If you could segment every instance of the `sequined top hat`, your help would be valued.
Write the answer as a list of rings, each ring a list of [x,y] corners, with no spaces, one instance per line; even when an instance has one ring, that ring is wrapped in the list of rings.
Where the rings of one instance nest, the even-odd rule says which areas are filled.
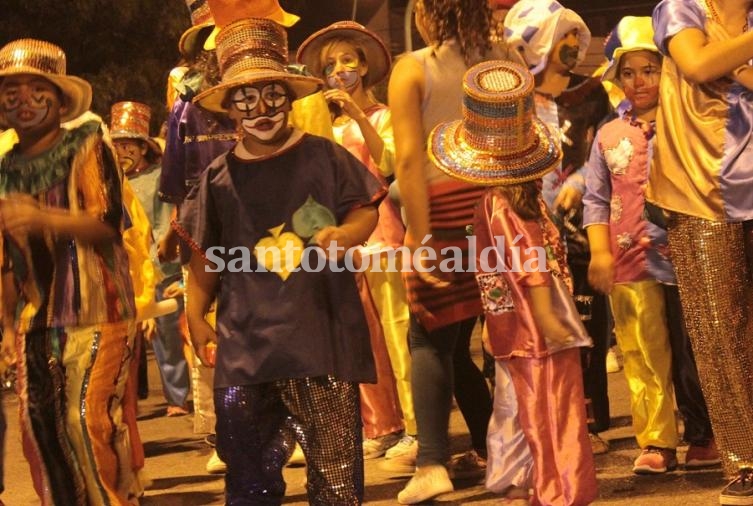
[[[619,66],[620,59],[626,52],[645,50],[660,53],[653,40],[654,34],[652,24],[652,18],[647,16],[643,17],[627,16],[621,19],[605,41],[605,56],[609,59],[609,63],[601,79],[607,81],[615,81],[619,78],[616,74]]]
[[[219,84],[201,93],[194,98],[194,102],[206,109],[217,112],[223,112],[227,109],[222,105],[229,90],[238,86],[252,84],[256,82],[280,80],[285,82],[297,99],[319,90],[323,84],[321,80],[308,76],[293,74],[286,71],[288,50],[286,30],[280,25],[268,19],[250,18],[234,22],[221,29],[216,40],[221,79]]]
[[[194,55],[196,51],[196,47],[199,36],[202,30],[206,28],[208,32],[214,27],[214,20],[208,4],[206,0],[186,0],[187,5],[191,19],[192,26],[183,33],[178,44],[178,48],[182,55],[187,56]]]
[[[92,89],[88,82],[78,77],[66,75],[66,57],[64,51],[58,46],[48,42],[34,39],[21,39],[11,42],[0,48],[0,81],[7,76],[19,74],[31,74],[43,77],[57,86],[62,92],[65,98],[66,109],[61,116],[61,122],[69,121],[79,116],[90,108],[92,97]],[[0,116],[0,124],[4,120]]]
[[[504,21],[505,28],[504,35],[509,47],[518,50],[524,58],[532,74],[537,74],[545,68],[548,61],[549,54],[558,42],[569,32],[574,29],[578,29],[578,50],[577,63],[582,62],[587,53],[591,38],[591,33],[582,18],[574,11],[566,8],[555,0],[520,0],[512,6]]]
[[[322,58],[321,52],[328,42],[338,39],[350,40],[363,49],[368,69],[367,80],[368,86],[372,86],[384,80],[389,73],[391,65],[391,57],[389,51],[380,37],[357,22],[351,21],[338,21],[316,32],[307,38],[298,49],[296,60],[307,67],[312,74],[318,77],[323,77]]]
[[[154,155],[160,156],[162,151],[159,145],[149,135],[149,127],[151,115],[151,110],[149,106],[142,103],[130,101],[116,102],[111,107],[111,119],[110,132],[112,140],[121,139],[137,139],[145,141]]]
[[[540,178],[554,168],[561,158],[561,151],[552,133],[546,125],[536,117],[533,92],[535,83],[532,74],[521,65],[508,61],[496,60],[478,64],[468,70],[463,78],[463,119],[439,124],[430,134],[428,144],[428,154],[438,168],[454,178],[477,185],[489,186],[518,184]]]

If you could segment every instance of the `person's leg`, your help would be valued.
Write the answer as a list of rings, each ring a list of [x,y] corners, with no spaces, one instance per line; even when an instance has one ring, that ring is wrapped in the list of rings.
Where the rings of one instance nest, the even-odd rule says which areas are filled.
[[[65,382],[65,376],[59,354],[61,329],[46,329],[18,336],[16,349],[19,357],[17,376],[21,437],[24,454],[29,463],[34,488],[43,504],[86,504],[86,486],[69,441],[65,435],[65,401],[62,394]]]
[[[133,340],[133,345],[134,349],[130,358],[128,368],[128,372],[122,400],[122,412],[123,421],[128,428],[128,435],[131,452],[131,465],[133,470],[136,475],[134,478],[134,495],[140,496],[143,492],[142,488],[136,477],[138,472],[144,467],[145,459],[143,444],[140,435],[137,422],[138,404],[138,373],[140,354],[140,347],[144,344],[143,339],[138,336],[143,333],[137,324],[133,326],[133,331],[136,332],[136,336]]]
[[[90,327],[67,328],[62,361],[66,376],[66,430],[85,478],[89,500],[93,504],[127,504],[128,496],[132,483],[131,452],[128,442],[128,429],[122,420],[122,401],[130,358],[133,348],[133,323],[124,322],[116,324],[106,324]]]
[[[309,504],[317,506],[340,505],[357,505],[362,503],[364,490],[364,474],[358,384],[340,381],[329,376],[324,377],[297,379],[277,382],[281,391],[284,404],[292,415],[288,426],[296,435],[306,457],[307,467],[307,487]]]
[[[525,433],[534,462],[534,496],[530,504],[559,505],[588,505],[598,496],[595,468],[587,432],[579,351],[575,349],[567,349],[542,359],[512,358],[507,363],[518,401],[519,423]]]
[[[644,449],[650,446],[674,450],[678,443],[671,376],[671,352],[667,327],[663,288],[661,284],[655,281],[649,280],[615,285],[610,295],[615,322],[616,337],[624,358],[624,369],[631,395],[631,411],[636,438],[639,446]]]
[[[709,443],[713,438],[713,433],[708,411],[701,387],[695,360],[689,337],[686,330],[680,302],[679,292],[676,286],[664,285],[667,317],[672,355],[672,373],[676,400],[678,408],[684,419],[684,438],[689,444],[703,446]]]
[[[506,362],[498,359],[495,363],[495,384],[493,412],[489,424],[487,440],[488,453],[485,486],[494,493],[503,493],[511,487],[519,487],[527,490],[532,485],[533,459],[525,435],[520,426],[518,418],[518,403],[513,383]]]
[[[588,283],[587,276],[587,266],[579,263],[570,263],[570,267],[574,285],[575,300],[585,327],[593,342],[593,348],[581,348],[582,372],[587,410],[589,417],[589,432],[596,434],[608,430],[610,426],[610,417],[606,363],[606,357],[609,347],[609,341],[611,333],[607,298],[593,290]]]
[[[743,224],[715,222],[679,214],[671,214],[668,233],[671,256],[677,276],[682,307],[714,433],[715,439],[720,451],[724,470],[730,476],[737,476],[740,467],[753,467],[753,439],[749,435],[753,422],[753,389],[749,388],[750,379],[753,375],[753,297],[753,282],[751,278],[751,243],[746,236],[747,229]]]
[[[454,391],[455,399],[468,427],[471,438],[472,446],[479,456],[486,459],[486,446],[487,430],[492,411],[492,401],[488,385],[482,373],[476,365],[471,356],[470,349],[470,343],[476,321],[472,319],[461,322],[453,355]]]
[[[403,430],[402,416],[395,381],[380,319],[366,279],[362,274],[356,276],[361,301],[369,330],[371,345],[377,373],[377,384],[359,384],[360,394],[361,413],[364,429],[365,440],[363,445],[364,457],[368,459],[382,456],[388,448],[397,443]]]
[[[157,331],[152,340],[152,345],[161,376],[164,394],[169,406],[175,406],[185,408],[190,384],[188,366],[183,350],[184,342],[179,323],[179,319],[184,307],[183,298],[178,298],[178,311],[156,318]],[[164,289],[177,279],[175,277],[167,277],[156,286],[156,301],[164,300],[163,293]]]
[[[290,414],[282,401],[280,389],[273,383],[220,388],[214,390],[214,403],[217,418],[216,431],[217,437],[216,448],[220,457],[228,465],[225,477],[226,504],[230,506],[243,505],[279,505],[282,501],[286,487],[282,473],[282,469],[294,445],[292,434],[284,427]]]
[[[449,325],[431,332],[427,331],[414,316],[411,316],[410,343],[412,362],[412,388],[417,422],[419,446],[417,460],[417,467],[436,464],[445,465],[449,457],[449,447],[448,426],[454,388],[453,353],[457,340],[474,322],[475,318]]]

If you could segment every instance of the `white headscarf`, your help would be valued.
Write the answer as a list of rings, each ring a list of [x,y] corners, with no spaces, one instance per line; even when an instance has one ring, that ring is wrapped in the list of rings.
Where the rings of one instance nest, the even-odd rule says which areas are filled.
[[[505,39],[511,49],[520,51],[531,71],[535,75],[545,68],[549,54],[555,45],[569,32],[574,29],[578,29],[578,41],[579,47],[577,63],[583,62],[591,39],[590,31],[581,17],[571,9],[567,9],[555,0],[521,0],[511,8],[505,19]]]

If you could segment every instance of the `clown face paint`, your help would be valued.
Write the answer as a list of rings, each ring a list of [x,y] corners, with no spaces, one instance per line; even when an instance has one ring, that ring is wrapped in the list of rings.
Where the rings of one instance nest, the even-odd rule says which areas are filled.
[[[365,63],[361,61],[356,48],[349,43],[342,41],[334,44],[327,48],[327,53],[324,59],[323,73],[329,88],[334,89],[340,89],[346,91],[351,94],[361,85],[363,76],[365,76],[368,69]]]
[[[551,54],[551,61],[565,70],[572,70],[578,63],[579,46],[578,39],[578,29],[574,29],[563,36],[563,38],[553,47]]]
[[[657,54],[651,51],[642,50],[625,53],[621,58],[619,73],[619,80],[625,93],[626,98],[632,103],[634,112],[639,115],[657,107],[659,98],[659,84],[661,72],[661,59]]]
[[[9,125],[20,132],[47,126],[59,127],[59,117],[62,106],[58,90],[51,82],[37,76],[23,75],[5,77],[0,85],[0,111]]]
[[[127,174],[133,170],[140,171],[148,165],[146,158],[147,148],[143,143],[135,139],[115,139],[113,141],[118,157],[118,161],[122,170]]]
[[[275,142],[281,135],[287,125],[287,121],[291,106],[287,90],[281,82],[264,82],[248,86],[243,86],[232,91],[230,96],[231,104],[229,111],[229,117],[235,121],[242,128],[244,132],[260,142],[265,144]]]

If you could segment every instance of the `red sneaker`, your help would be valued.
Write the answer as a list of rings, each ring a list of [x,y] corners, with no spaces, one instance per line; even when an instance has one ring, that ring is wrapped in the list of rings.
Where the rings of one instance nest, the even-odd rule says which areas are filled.
[[[706,445],[698,444],[690,444],[688,451],[686,455],[685,464],[685,469],[695,469],[719,465],[720,463],[720,456],[714,440],[712,439]]]
[[[637,474],[661,474],[675,470],[677,466],[676,451],[673,449],[667,449],[650,446],[643,450],[640,456],[634,461],[633,472]]]

